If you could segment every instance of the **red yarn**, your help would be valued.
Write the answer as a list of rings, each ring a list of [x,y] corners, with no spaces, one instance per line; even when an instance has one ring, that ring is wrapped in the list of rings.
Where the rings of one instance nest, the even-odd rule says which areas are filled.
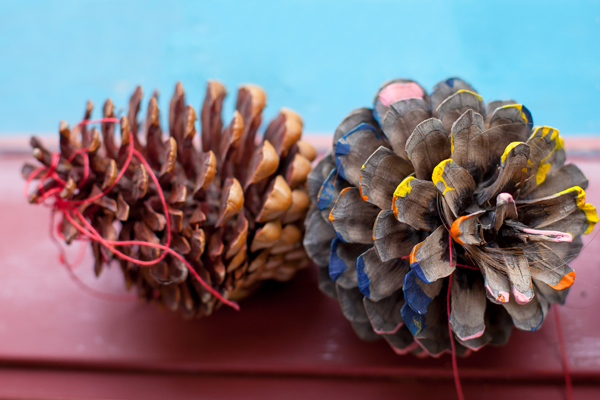
[[[478,271],[480,270],[479,268],[463,264],[458,264],[457,262],[456,266],[459,267],[465,268]],[[453,257],[451,256],[450,256],[451,258]]]
[[[561,321],[557,306],[553,308],[556,321],[557,331],[566,385],[567,397],[568,400],[573,400],[573,392],[572,381],[566,353],[566,348],[563,336]],[[459,375],[457,363],[456,352],[453,335],[450,322],[450,317],[451,313],[450,306],[451,288],[453,275],[451,274],[449,278],[447,294],[447,305],[448,327],[451,345],[453,371],[456,390],[459,400],[464,400],[464,396],[461,385]],[[449,246],[450,264],[452,265],[453,260],[452,249],[452,238],[450,235],[449,240]],[[474,270],[479,270],[478,268],[462,264],[456,264],[457,267],[466,268]]]
[[[201,285],[218,299],[234,309],[239,310],[238,303],[226,299],[217,291],[205,282],[201,278],[191,265],[179,254],[170,248],[171,234],[170,219],[165,197],[159,182],[152,169],[140,152],[134,149],[133,140],[130,139],[128,157],[112,185],[102,192],[90,198],[76,201],[62,199],[59,195],[67,183],[57,175],[55,170],[60,160],[60,156],[58,152],[53,153],[51,163],[49,167],[42,166],[33,171],[27,178],[23,193],[28,197],[28,189],[31,183],[40,173],[45,172],[38,185],[40,195],[34,203],[38,204],[43,203],[48,197],[53,197],[55,202],[51,205],[54,213],[58,211],[83,235],[75,239],[80,240],[86,238],[99,243],[123,259],[142,266],[150,266],[159,262],[169,254],[183,262],[188,270]],[[163,208],[166,221],[167,239],[164,245],[141,241],[110,241],[103,238],[92,226],[75,206],[93,202],[101,198],[110,192],[123,176],[134,155],[144,165],[156,187]],[[150,261],[143,261],[128,256],[117,250],[114,246],[132,246],[135,245],[159,248],[163,252],[157,259]],[[77,154],[83,157],[84,169],[83,180],[78,184],[79,188],[89,178],[89,148],[82,148],[73,152],[67,161],[72,161]],[[119,123],[117,118],[104,118],[96,120],[86,120],[79,122],[78,126],[94,123],[114,122]],[[59,185],[44,192],[43,186],[47,178],[53,178]],[[61,262],[68,267],[69,272],[74,276],[72,269],[67,262],[61,246]],[[73,217],[72,212],[82,222],[85,228],[78,223]],[[52,238],[55,239],[52,231]]]
[[[118,118],[112,118],[108,117],[106,118],[99,119],[93,120],[83,120],[78,123],[77,126],[81,126],[89,124],[98,123],[104,123],[111,122],[118,123],[120,122]]]
[[[573,400],[573,389],[571,376],[570,371],[568,364],[568,360],[566,354],[566,348],[563,335],[561,322],[558,307],[554,307],[553,310],[556,322],[557,331],[559,342],[560,351],[561,355],[564,373],[566,386],[567,398],[569,400]]]
[[[70,277],[80,289],[95,297],[105,300],[118,301],[135,301],[135,297],[130,295],[124,294],[107,293],[99,291],[85,284],[74,272],[75,268],[80,264],[83,259],[85,247],[82,245],[76,261],[72,264],[68,262],[64,248],[56,238],[57,235],[64,240],[64,236],[59,232],[58,228],[56,233],[53,228],[54,224],[54,220],[55,210],[52,210],[50,233],[51,240],[55,243],[60,253],[59,258],[60,262],[64,265]],[[79,240],[84,240],[88,239],[87,237],[83,237]]]
[[[453,332],[451,327],[450,318],[451,314],[450,303],[452,280],[453,275],[450,274],[448,283],[447,298],[447,305],[448,327],[449,334],[451,346],[451,350],[453,371],[454,378],[457,395],[459,400],[464,400],[464,396],[460,380],[457,362],[455,345]],[[449,244],[450,266],[453,262],[452,245],[452,238],[449,234]],[[463,267],[469,267],[468,265]]]

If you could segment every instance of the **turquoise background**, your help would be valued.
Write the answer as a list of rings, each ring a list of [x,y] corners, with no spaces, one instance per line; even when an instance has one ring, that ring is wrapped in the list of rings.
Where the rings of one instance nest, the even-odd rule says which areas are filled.
[[[410,76],[430,90],[437,81],[456,74],[470,82],[486,99],[513,98],[530,108],[536,125],[552,125],[565,134],[600,134],[600,1],[410,1],[366,0],[344,1],[301,0],[283,1],[148,1],[0,0],[0,135],[56,131],[61,118],[73,123],[81,118],[87,98],[94,100],[98,110],[105,98],[111,97],[118,107],[127,107],[128,97],[138,83],[144,87],[146,100],[154,88],[160,90],[160,106],[165,112],[176,81],[182,80],[191,104],[199,108],[207,79],[217,79],[225,83],[233,95],[239,83],[251,82],[264,86],[268,95],[267,117],[273,116],[281,106],[291,107],[303,115],[307,132],[330,132],[352,108],[369,105],[378,86],[386,79]],[[230,95],[225,118],[231,117],[233,100]]]

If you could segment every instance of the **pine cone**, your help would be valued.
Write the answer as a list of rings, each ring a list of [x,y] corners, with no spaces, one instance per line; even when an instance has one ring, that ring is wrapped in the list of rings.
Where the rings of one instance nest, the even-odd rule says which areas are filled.
[[[229,125],[224,128],[221,113],[226,91],[222,84],[210,81],[201,111],[201,151],[194,142],[196,114],[192,106],[186,105],[183,87],[178,83],[170,103],[168,118],[169,136],[165,141],[160,122],[156,91],[150,99],[145,123],[141,127],[137,120],[143,92],[139,86],[131,98],[127,115],[120,118],[121,144],[114,139],[115,122],[102,122],[101,133],[82,124],[71,130],[63,121],[60,125],[60,158],[55,169],[59,179],[48,178],[29,198],[36,203],[55,187],[60,189],[59,200],[80,201],[96,197],[116,182],[120,171],[125,173],[107,194],[79,206],[82,215],[105,239],[125,241],[135,240],[165,245],[167,238],[167,219],[171,230],[170,246],[189,263],[202,279],[226,299],[238,300],[251,293],[265,279],[287,281],[300,269],[311,263],[300,243],[304,232],[303,223],[309,203],[305,182],[316,154],[311,145],[300,140],[303,123],[299,115],[285,108],[268,125],[261,143],[257,144],[255,138],[261,122],[266,99],[262,89],[252,85],[242,86],[238,91],[235,114]],[[97,242],[92,242],[96,276],[113,260],[119,260],[128,289],[135,286],[141,300],[158,302],[174,311],[180,309],[187,318],[210,315],[215,307],[222,304],[191,275],[183,261],[170,254],[154,265],[145,267],[123,259]],[[144,261],[156,260],[160,255],[161,249],[142,246],[117,246],[125,255]],[[168,219],[156,187],[143,163],[134,156],[128,167],[122,171],[130,151],[131,139],[135,149],[141,153],[157,178],[167,202]],[[31,141],[35,157],[48,168],[52,165],[52,154],[34,136]],[[63,219],[59,228],[66,242],[71,243],[80,233],[69,220]],[[86,179],[84,158],[72,155],[82,148],[88,148],[90,172]],[[102,109],[104,118],[115,117],[114,105],[109,98]],[[89,120],[92,113],[92,103],[88,102],[84,119]],[[22,175],[29,176],[35,167],[25,164]],[[141,130],[146,140],[139,140]]]
[[[450,348],[447,306],[447,292],[450,296],[450,325],[458,344],[457,353],[464,354],[488,344],[505,344],[513,326],[521,330],[534,331],[541,325],[550,303],[563,304],[576,273],[567,265],[582,249],[581,235],[590,232],[598,220],[595,208],[585,202],[586,177],[574,164],[565,164],[565,149],[557,130],[549,127],[533,127],[532,117],[526,107],[511,100],[490,102],[487,106],[468,83],[452,77],[436,85],[430,97],[418,83],[407,80],[396,80],[385,83],[375,96],[373,110],[364,108],[351,112],[338,127],[333,138],[334,151],[321,160],[309,175],[308,188],[312,206],[306,219],[307,231],[304,241],[308,254],[320,267],[320,288],[338,300],[344,314],[363,339],[385,338],[396,352],[438,356]]]

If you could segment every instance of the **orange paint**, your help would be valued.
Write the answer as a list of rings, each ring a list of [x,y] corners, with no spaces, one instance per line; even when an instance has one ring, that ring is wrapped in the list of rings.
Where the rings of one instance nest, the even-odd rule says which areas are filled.
[[[460,226],[461,222],[469,217],[467,216],[461,216],[453,222],[453,223],[450,230],[450,234],[453,239],[453,240],[462,245],[464,245],[464,242],[460,239],[460,235],[463,233],[460,231]]]
[[[333,222],[334,220],[334,218],[332,214],[333,209],[329,214],[328,218],[330,222]]]
[[[506,303],[507,302],[503,294],[499,294],[497,298],[497,302],[498,301],[502,303]]]
[[[347,191],[351,189],[353,187],[346,187],[348,188],[344,188],[340,193],[340,197],[343,197],[347,192]]]
[[[411,251],[410,255],[409,256],[409,260],[410,264],[417,262],[416,256],[416,252],[417,252],[419,248],[424,242],[422,242],[417,244],[416,244]]]
[[[361,186],[359,182],[359,187],[358,185],[360,195],[361,197],[364,201],[368,201],[369,197],[368,196],[364,196],[362,193],[362,184]],[[359,177],[359,181],[361,180]]]
[[[574,283],[575,277],[575,271],[572,271],[564,276],[558,284],[553,286],[554,285],[548,285],[551,287],[556,290],[563,290],[570,287]]]

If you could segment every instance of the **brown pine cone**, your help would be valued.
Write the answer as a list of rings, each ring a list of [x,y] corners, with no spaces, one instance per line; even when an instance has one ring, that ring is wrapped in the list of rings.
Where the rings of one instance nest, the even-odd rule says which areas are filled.
[[[222,84],[210,80],[202,107],[200,145],[194,142],[196,113],[192,106],[186,105],[183,87],[177,83],[170,105],[168,117],[168,139],[161,127],[156,91],[150,99],[146,119],[142,125],[137,119],[143,92],[139,86],[130,99],[128,114],[120,117],[121,143],[114,138],[115,122],[102,122],[101,132],[84,124],[71,129],[62,121],[60,125],[60,158],[55,166],[56,176],[45,179],[42,187],[31,194],[30,201],[35,204],[50,191],[58,192],[56,201],[80,201],[79,212],[106,240],[139,241],[165,245],[168,237],[167,221],[170,221],[170,247],[185,259],[203,280],[226,299],[236,300],[247,296],[264,280],[288,281],[301,268],[306,267],[310,262],[302,246],[303,222],[309,203],[305,182],[316,153],[311,145],[300,140],[303,124],[299,114],[284,108],[269,124],[260,143],[256,139],[266,101],[265,93],[256,85],[243,85],[238,92],[235,111],[230,124],[224,128],[221,113],[226,91]],[[122,268],[127,288],[136,287],[140,300],[154,301],[174,311],[179,310],[188,318],[210,315],[221,303],[190,274],[184,262],[169,253],[155,265],[145,267],[124,259],[97,242],[92,242],[96,276],[113,260],[117,260]],[[162,253],[160,249],[143,246],[116,246],[126,256],[145,261],[157,260]],[[157,178],[167,203],[168,217],[151,175],[140,159],[133,157],[126,169],[122,171],[130,153],[130,140]],[[33,136],[31,143],[35,157],[46,167],[53,166],[52,154]],[[68,244],[80,236],[79,230],[64,217],[59,228]],[[114,118],[116,114],[111,99],[104,103],[103,118]],[[85,148],[89,159],[89,174],[86,178],[84,156],[73,153]],[[88,102],[83,120],[90,120],[92,113],[92,103]],[[22,170],[26,178],[36,167],[26,164]],[[85,223],[74,217],[77,224]],[[124,175],[117,181],[120,171]]]

